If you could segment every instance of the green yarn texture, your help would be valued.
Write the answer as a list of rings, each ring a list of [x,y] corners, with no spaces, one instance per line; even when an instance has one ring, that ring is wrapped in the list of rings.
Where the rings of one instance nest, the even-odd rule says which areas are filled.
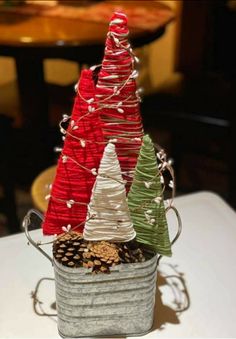
[[[148,245],[156,252],[162,255],[171,256],[172,254],[167,222],[162,192],[162,187],[160,179],[160,175],[158,172],[158,165],[155,150],[151,139],[147,134],[144,137],[137,164],[135,169],[134,178],[128,197],[128,203],[130,210],[131,216],[137,236],[136,237],[139,242]],[[159,203],[153,200],[159,197]]]

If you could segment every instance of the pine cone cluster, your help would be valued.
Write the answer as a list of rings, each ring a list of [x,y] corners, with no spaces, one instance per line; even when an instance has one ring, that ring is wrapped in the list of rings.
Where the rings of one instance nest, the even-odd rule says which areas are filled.
[[[121,243],[117,244],[106,241],[90,242],[84,240],[82,234],[74,232],[69,232],[58,236],[53,245],[53,255],[57,261],[66,266],[74,268],[79,267],[92,268],[92,272],[97,273],[110,273],[110,267],[123,263],[136,263],[145,261],[145,258],[141,249],[139,248],[137,243],[133,241],[130,243]]]

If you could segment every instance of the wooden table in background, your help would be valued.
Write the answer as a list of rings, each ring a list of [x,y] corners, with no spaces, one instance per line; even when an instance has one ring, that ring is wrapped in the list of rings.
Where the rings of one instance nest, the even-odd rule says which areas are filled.
[[[51,17],[35,15],[25,15],[8,11],[2,11],[0,6],[0,56],[7,56],[15,58],[17,73],[18,83],[22,113],[23,124],[27,127],[37,127],[37,129],[44,128],[49,122],[47,92],[44,80],[43,64],[43,60],[47,58],[59,58],[77,61],[79,64],[96,64],[101,62],[104,50],[104,44],[108,27],[108,22],[96,22],[65,18],[61,17]],[[156,1],[116,1],[115,4],[128,7],[143,6],[151,11],[156,8],[168,9],[161,13],[160,23],[153,29],[130,28],[130,39],[133,47],[139,47],[149,43],[157,39],[164,33],[166,25],[173,19],[173,13],[168,7],[164,6]],[[81,1],[76,1],[77,6]],[[80,4],[86,4],[83,0]]]

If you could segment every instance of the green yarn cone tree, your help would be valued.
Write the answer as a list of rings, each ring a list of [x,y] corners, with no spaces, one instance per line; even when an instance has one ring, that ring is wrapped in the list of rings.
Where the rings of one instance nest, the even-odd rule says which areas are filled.
[[[172,256],[171,246],[168,229],[162,192],[161,178],[158,169],[158,165],[156,155],[152,141],[148,135],[144,136],[137,164],[135,169],[134,178],[128,197],[128,203],[135,230],[137,234],[136,237],[139,242],[147,245],[153,249],[156,252],[162,255],[168,256]]]

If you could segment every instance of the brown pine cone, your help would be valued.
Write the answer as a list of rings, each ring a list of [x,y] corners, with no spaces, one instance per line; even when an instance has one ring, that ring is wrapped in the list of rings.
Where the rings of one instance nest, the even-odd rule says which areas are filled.
[[[131,241],[133,242],[123,243],[119,243],[118,245],[119,249],[118,251],[121,263],[134,263],[143,262],[145,261],[145,257],[143,252],[139,244],[135,241]]]
[[[107,242],[108,241],[102,241],[100,242],[96,242],[94,243],[90,242],[88,246],[89,246],[90,253],[91,251],[93,257],[95,258],[94,263],[96,267],[95,271],[97,272],[101,271],[102,272],[109,272],[109,267],[116,265],[120,263],[120,257],[119,259],[118,249],[115,244]]]
[[[82,234],[74,232],[69,232],[58,236],[56,240],[54,241],[53,246],[53,254],[56,260],[66,266],[71,267],[78,267],[82,266],[81,258],[81,254],[78,251],[80,247],[83,240],[82,235]]]

